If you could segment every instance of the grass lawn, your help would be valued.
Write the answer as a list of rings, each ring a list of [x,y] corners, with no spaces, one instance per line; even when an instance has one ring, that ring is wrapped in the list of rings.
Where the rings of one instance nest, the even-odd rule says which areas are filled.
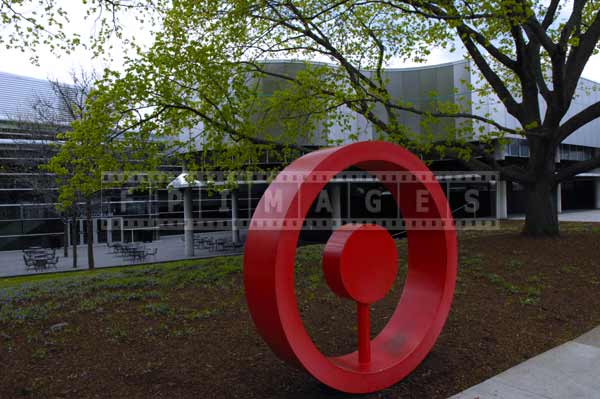
[[[242,256],[70,273],[0,279],[0,398],[316,398],[338,398],[346,396],[332,391],[276,358],[258,336],[246,308],[242,280]],[[561,239],[525,239],[517,234],[521,222],[505,222],[501,231],[459,233],[460,256],[457,289],[452,311],[440,339],[426,360],[403,382],[368,398],[445,398],[544,351],[573,338],[600,324],[600,226],[574,223],[564,224]],[[299,307],[309,333],[324,354],[337,355],[356,349],[354,304],[331,294],[324,281],[320,262],[322,246],[308,246],[297,251],[296,284]],[[374,335],[382,328],[398,300],[406,270],[406,245],[399,241],[400,271],[395,287],[384,300],[374,305],[372,317]]]

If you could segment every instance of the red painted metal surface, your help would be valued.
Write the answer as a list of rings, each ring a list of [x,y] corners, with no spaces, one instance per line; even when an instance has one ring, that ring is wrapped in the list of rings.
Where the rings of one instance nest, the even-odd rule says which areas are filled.
[[[358,302],[357,303],[358,338],[359,343],[358,348],[359,366],[362,368],[368,368],[371,361],[371,349],[370,336],[371,332],[370,325],[370,304]]]
[[[323,269],[326,280],[330,288],[339,296],[348,298],[360,303],[371,304],[383,298],[392,287],[398,271],[398,257],[396,247],[393,239],[387,230],[377,225],[348,224],[340,227],[332,235],[325,246],[323,258]]]
[[[267,189],[256,209],[248,232],[244,260],[244,280],[248,307],[259,332],[275,353],[284,360],[303,368],[321,382],[338,390],[351,393],[373,392],[387,387],[401,380],[421,362],[432,348],[446,321],[451,304],[455,285],[457,261],[456,233],[449,223],[451,215],[444,193],[427,167],[412,153],[394,144],[372,141],[312,152],[298,159],[286,168]],[[393,194],[405,220],[443,220],[444,229],[420,229],[407,226],[408,254],[409,267],[404,288],[396,309],[387,324],[366,349],[364,339],[361,340],[363,350],[336,357],[327,357],[320,352],[307,333],[300,316],[294,289],[294,270],[296,246],[302,224],[292,222],[306,217],[313,201],[328,182],[316,177],[323,172],[340,172],[354,165],[366,171],[394,171],[415,173],[415,180],[397,186],[390,182],[384,182]],[[357,234],[356,250],[353,245],[341,250],[337,270],[327,280],[333,290],[366,305],[380,298],[387,290],[387,277],[366,285],[356,284],[356,276],[363,272],[344,271],[344,251],[370,252],[369,248],[359,243]],[[360,336],[369,336],[368,305],[365,312],[358,309]],[[287,178],[291,173],[303,176],[299,184],[290,184]],[[345,276],[350,276],[348,281],[334,281]],[[349,235],[347,244],[353,241],[354,232]],[[272,208],[273,198],[277,199],[277,206]],[[428,206],[423,207],[424,199]]]
[[[339,227],[332,235],[325,246],[323,258],[323,267],[325,278],[331,290],[339,296],[351,299],[357,302],[358,346],[359,365],[367,368],[371,360],[370,325],[370,305],[383,298],[391,288],[395,280],[398,269],[398,259],[396,247],[393,239],[387,230],[377,225],[350,224]]]

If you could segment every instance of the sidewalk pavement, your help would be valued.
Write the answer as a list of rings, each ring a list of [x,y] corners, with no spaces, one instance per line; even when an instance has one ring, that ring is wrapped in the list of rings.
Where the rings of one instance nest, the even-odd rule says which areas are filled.
[[[558,214],[559,221],[564,222],[600,222],[600,209],[596,209],[592,210],[574,210],[564,211]],[[515,220],[524,220],[526,216],[522,215],[510,215],[508,219]]]
[[[573,399],[577,398],[588,399],[600,399],[600,326],[574,340],[559,346],[524,362],[449,399]]]

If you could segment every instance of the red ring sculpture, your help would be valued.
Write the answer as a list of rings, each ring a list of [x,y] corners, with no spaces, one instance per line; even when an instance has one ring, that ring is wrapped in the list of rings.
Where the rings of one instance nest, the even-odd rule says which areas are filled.
[[[304,369],[319,381],[335,389],[349,393],[366,393],[381,390],[401,380],[416,368],[431,350],[447,319],[454,292],[457,267],[457,241],[450,210],[443,191],[429,169],[412,153],[394,144],[376,141],[369,141],[312,152],[294,161],[272,182],[257,206],[247,234],[244,259],[244,283],[249,310],[259,332],[270,347],[281,359]],[[296,247],[302,224],[314,200],[329,181],[321,177],[328,172],[341,172],[352,166],[368,171],[403,172],[414,178],[405,183],[383,182],[394,196],[405,221],[434,220],[433,228],[424,229],[410,223],[406,224],[408,247],[408,270],[404,287],[396,309],[385,327],[370,343],[370,352],[366,362],[359,358],[359,351],[336,357],[328,357],[321,353],[310,338],[302,322],[295,295],[294,274]],[[290,184],[289,176],[302,176],[301,182]],[[275,209],[268,209],[273,198],[279,199]],[[422,207],[425,192],[427,207]]]

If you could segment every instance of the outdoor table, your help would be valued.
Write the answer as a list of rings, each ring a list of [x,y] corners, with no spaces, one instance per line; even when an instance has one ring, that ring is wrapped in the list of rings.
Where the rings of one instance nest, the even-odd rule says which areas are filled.
[[[225,239],[221,238],[217,239],[215,239],[214,244],[214,250],[217,251],[219,250],[219,247],[221,247],[221,249],[224,249],[225,241]]]
[[[136,260],[140,260],[140,261],[144,259],[146,255],[146,249],[144,246],[136,245],[131,245],[127,247],[127,257],[129,257],[131,261],[131,262],[135,262]]]
[[[58,260],[55,256],[55,249],[43,248],[38,246],[34,246],[23,250],[23,257],[25,265],[28,270],[32,269],[36,271],[43,270],[47,269],[50,265],[56,267]]]
[[[29,254],[35,254],[44,253],[47,251],[43,248],[39,247],[31,247],[24,250],[23,251],[24,253]]]
[[[48,264],[49,258],[46,256],[33,256],[31,259],[32,262],[35,270],[42,270],[46,269]]]

